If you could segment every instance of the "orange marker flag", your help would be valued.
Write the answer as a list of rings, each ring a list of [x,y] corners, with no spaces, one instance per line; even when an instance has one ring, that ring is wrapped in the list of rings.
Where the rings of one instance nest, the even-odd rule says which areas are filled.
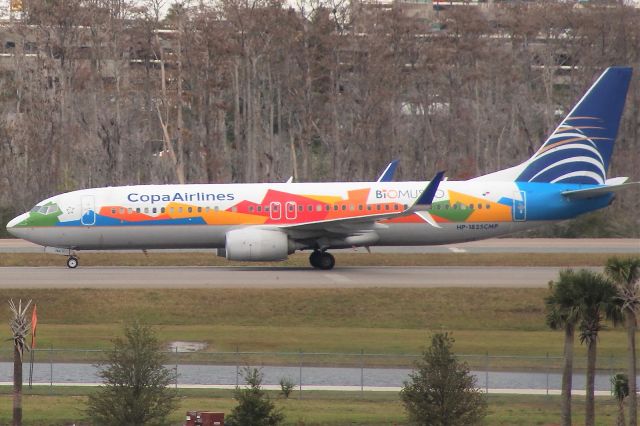
[[[35,341],[37,324],[37,306],[35,303],[32,312],[31,329],[32,333],[31,346],[32,350],[35,347],[36,342]]]

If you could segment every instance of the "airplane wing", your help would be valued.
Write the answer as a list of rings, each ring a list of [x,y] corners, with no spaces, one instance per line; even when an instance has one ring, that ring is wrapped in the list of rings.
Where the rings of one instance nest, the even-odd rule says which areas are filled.
[[[386,225],[376,223],[377,221],[410,215],[417,212],[424,211],[429,209],[436,194],[439,185],[443,179],[444,171],[440,171],[435,175],[412,205],[402,211],[379,213],[366,214],[344,218],[339,218],[313,222],[280,227],[280,229],[291,231],[323,231],[340,234],[347,234],[353,231],[373,228]]]
[[[377,182],[391,182],[393,179],[399,160],[392,160],[388,165],[382,173],[377,180]]]
[[[635,186],[640,185],[640,182],[631,182],[629,183],[625,183],[610,185],[600,186],[592,188],[573,190],[565,191],[560,194],[570,199],[580,199],[591,198],[600,196],[615,192]]]

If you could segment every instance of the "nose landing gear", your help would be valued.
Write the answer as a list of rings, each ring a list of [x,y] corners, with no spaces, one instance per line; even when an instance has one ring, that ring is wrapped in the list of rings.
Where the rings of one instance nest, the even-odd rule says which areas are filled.
[[[73,269],[77,268],[77,267],[79,263],[78,258],[74,256],[69,256],[67,260],[67,264],[68,268]]]
[[[332,269],[335,265],[335,260],[334,256],[327,252],[318,250],[314,250],[309,257],[309,261],[312,266],[317,269],[328,270]]]

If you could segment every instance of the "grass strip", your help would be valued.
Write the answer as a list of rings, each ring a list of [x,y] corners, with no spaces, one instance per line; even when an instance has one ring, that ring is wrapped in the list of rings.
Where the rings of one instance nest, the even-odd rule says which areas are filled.
[[[334,253],[337,264],[345,266],[600,266],[605,264],[611,253],[410,253],[349,253],[340,252]],[[212,252],[175,252],[165,253],[153,252],[146,255],[141,253],[104,252],[98,253],[79,253],[82,266],[244,266],[309,267],[308,253],[296,253],[283,262],[231,262],[217,256]],[[0,266],[65,266],[65,256],[40,253],[4,253],[0,258]]]
[[[407,419],[397,393],[393,392],[329,392],[318,391],[304,392],[300,400],[297,393],[288,399],[284,399],[275,391],[269,394],[284,412],[287,425],[407,425]],[[53,425],[79,423],[88,419],[84,411],[87,395],[95,389],[89,388],[42,387],[38,386],[31,390],[26,389],[23,397],[24,425]],[[485,424],[498,425],[535,425],[558,424],[560,416],[560,396],[512,395],[488,395],[489,409]],[[209,410],[229,413],[235,405],[231,390],[180,390],[180,407],[170,415],[172,424],[181,425],[187,410]],[[616,407],[613,398],[596,397],[596,424],[605,426],[615,423]],[[9,424],[11,420],[11,388],[3,385],[0,389],[0,424]],[[573,421],[579,424],[584,421],[584,397],[574,397]]]
[[[277,352],[302,352],[417,354],[425,347],[430,331],[450,330],[456,340],[455,351],[460,354],[475,354],[470,363],[484,366],[484,354],[500,355],[535,356],[540,358],[527,362],[505,359],[501,364],[506,368],[519,363],[521,369],[531,365],[555,368],[554,362],[541,358],[561,354],[562,333],[549,330],[545,325],[543,300],[547,289],[384,288],[350,289],[28,289],[0,289],[0,300],[33,299],[38,305],[39,322],[38,348],[66,349],[63,353],[37,353],[41,361],[93,361],[97,355],[75,349],[106,349],[111,347],[111,340],[121,333],[122,323],[135,317],[155,326],[160,340],[165,343],[178,340],[204,342],[207,354],[181,355],[181,359],[197,362],[238,362],[232,355],[225,358],[218,353],[241,351]],[[621,357],[626,351],[624,330],[608,328],[600,333],[599,355],[604,358]],[[305,357],[309,365],[341,365],[358,362],[337,356]],[[0,327],[0,347],[5,358],[11,356],[8,327]],[[245,363],[290,363],[291,359],[284,356],[248,358]],[[406,359],[382,357],[368,360],[371,365],[406,365]]]

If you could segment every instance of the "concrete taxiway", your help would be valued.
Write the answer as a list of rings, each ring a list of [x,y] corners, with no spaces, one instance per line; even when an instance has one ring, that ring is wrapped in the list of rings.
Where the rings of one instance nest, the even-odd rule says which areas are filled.
[[[418,288],[441,287],[462,287],[545,288],[550,280],[556,278],[561,268],[553,267],[337,267],[331,271],[321,271],[307,268],[263,267],[80,267],[74,270],[62,267],[0,267],[0,288],[266,288],[324,288],[411,287]]]
[[[533,239],[515,238],[500,238],[448,245],[436,246],[394,247],[371,247],[372,252],[385,253],[515,253],[633,253],[640,254],[640,239],[559,239],[537,238]],[[41,253],[45,251],[43,247],[23,240],[15,239],[0,239],[0,253]],[[201,250],[174,250],[188,252]],[[150,250],[150,252],[161,252],[164,250]],[[359,252],[367,253],[363,248]],[[353,252],[352,248],[344,251]],[[213,248],[206,251],[213,251]]]

